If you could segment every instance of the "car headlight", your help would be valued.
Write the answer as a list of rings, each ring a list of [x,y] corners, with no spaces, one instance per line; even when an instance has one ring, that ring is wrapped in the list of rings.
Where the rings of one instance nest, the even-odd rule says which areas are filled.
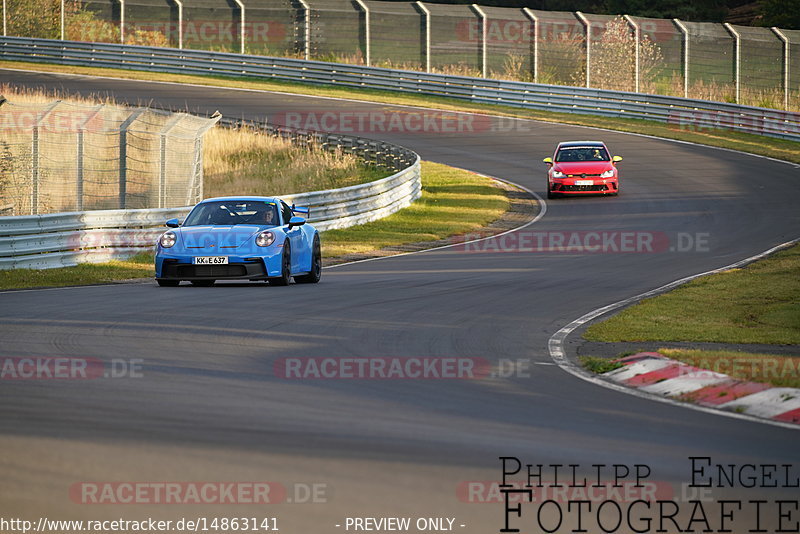
[[[163,233],[159,240],[160,244],[163,248],[170,248],[175,245],[177,238],[175,232],[170,231]]]
[[[553,171],[552,176],[554,178],[562,178],[566,175],[563,172],[559,171]]]
[[[602,173],[601,177],[604,178],[611,178],[615,175],[614,174],[613,168]]]
[[[275,236],[273,232],[269,231],[263,231],[257,235],[255,242],[257,246],[264,247],[270,246],[275,240]]]

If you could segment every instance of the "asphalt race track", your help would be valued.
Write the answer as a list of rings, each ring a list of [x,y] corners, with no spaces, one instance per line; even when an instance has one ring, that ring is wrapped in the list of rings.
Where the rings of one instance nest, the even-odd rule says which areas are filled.
[[[354,132],[408,146],[426,159],[501,177],[544,195],[544,158],[559,140],[602,139],[625,160],[620,164],[622,193],[619,197],[548,200],[546,216],[522,232],[639,231],[669,236],[669,247],[650,253],[514,252],[513,239],[504,242],[509,251],[472,253],[457,247],[325,269],[321,284],[281,288],[258,284],[222,284],[209,288],[158,288],[154,282],[0,293],[0,357],[57,356],[141,360],[142,376],[78,381],[5,381],[0,386],[0,509],[25,517],[87,518],[272,515],[284,532],[343,532],[347,516],[455,517],[455,530],[467,533],[498,532],[504,518],[501,504],[469,503],[459,491],[467,481],[497,481],[501,476],[499,456],[516,456],[530,464],[578,464],[581,472],[591,472],[591,464],[648,464],[654,480],[670,484],[678,499],[681,483],[689,481],[689,456],[710,456],[715,463],[783,464],[799,462],[798,431],[695,411],[614,392],[577,379],[554,365],[547,351],[547,339],[561,327],[588,311],[692,274],[726,265],[800,236],[800,167],[754,156],[639,136],[562,125],[471,117],[473,127],[453,132]],[[302,96],[1,70],[0,83],[109,95],[132,104],[144,102],[205,113],[278,121],[287,113],[366,112],[413,114],[415,109]],[[463,380],[292,380],[275,376],[274,363],[282,358],[333,357],[461,357],[528,361],[529,375]],[[277,481],[289,490],[287,503],[278,505],[81,505],[69,489],[85,481]],[[707,240],[708,247],[673,252],[680,233]],[[324,499],[304,504],[303,487],[324,484]],[[522,532],[535,532],[533,508],[518,521]],[[765,497],[770,491],[759,489],[738,493],[746,498]]]

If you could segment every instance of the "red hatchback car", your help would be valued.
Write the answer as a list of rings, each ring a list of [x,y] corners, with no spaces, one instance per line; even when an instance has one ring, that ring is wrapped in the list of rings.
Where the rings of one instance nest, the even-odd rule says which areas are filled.
[[[549,165],[547,181],[547,197],[552,198],[558,195],[571,195],[592,194],[615,195],[619,194],[619,182],[616,164],[623,159],[620,155],[611,157],[605,143],[598,141],[575,141],[559,143],[552,158],[546,157],[543,161]]]

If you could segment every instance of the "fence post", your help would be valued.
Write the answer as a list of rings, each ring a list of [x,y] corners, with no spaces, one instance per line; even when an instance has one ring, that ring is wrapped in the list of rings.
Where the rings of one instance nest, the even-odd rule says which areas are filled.
[[[65,40],[65,0],[61,0],[60,5],[60,40]]]
[[[146,110],[142,109],[137,109],[132,111],[125,121],[120,126],[119,137],[119,200],[118,205],[119,209],[125,209],[126,205],[127,169],[127,133],[128,127]]]
[[[583,13],[579,11],[574,13],[584,26],[585,28],[586,63],[586,87],[591,88],[591,27],[590,23]]]
[[[120,6],[120,44],[125,44],[125,0],[119,0]]]
[[[240,10],[240,54],[245,54],[245,45],[246,37],[245,26],[246,22],[245,7],[244,3],[240,0],[235,0],[236,3]]]
[[[31,176],[32,180],[31,185],[31,215],[36,215],[38,212],[39,190],[39,128],[38,123],[32,128],[32,144],[31,155],[32,161]]]
[[[39,160],[40,151],[39,150],[39,129],[42,123],[52,111],[56,107],[62,102],[57,100],[50,105],[46,109],[38,119],[32,129],[32,136],[31,155],[32,161],[31,176],[32,180],[31,185],[31,215],[35,215],[38,213],[39,193],[39,181],[40,177]]]
[[[735,94],[735,103],[740,104],[740,90],[741,54],[741,44],[740,35],[730,23],[723,23],[723,25],[728,32],[734,39],[734,72]]]
[[[634,82],[634,91],[638,93],[640,90],[640,56],[641,52],[640,47],[641,34],[639,25],[628,15],[623,15],[623,17],[631,28],[634,30],[635,45]]]
[[[673,21],[683,35],[683,61],[684,93],[684,97],[688,99],[689,89],[689,60],[690,56],[689,45],[689,33],[686,27],[679,19],[675,18]]]
[[[77,134],[77,159],[76,166],[77,170],[76,181],[76,211],[83,211],[84,181],[84,137],[86,126],[90,121],[99,114],[104,107],[104,104],[99,104],[93,111],[78,127]]]
[[[370,43],[371,39],[370,32],[370,11],[367,5],[361,0],[355,0],[362,12],[364,20],[364,54],[366,67],[371,65]]]
[[[424,42],[422,54],[424,57],[425,72],[430,73],[431,71],[431,13],[422,1],[417,1],[415,4],[422,13],[424,17]]]
[[[297,0],[302,7],[303,11],[303,40],[304,58],[307,62],[310,58],[311,44],[311,10],[309,4],[304,0]]]
[[[481,73],[481,76],[485,78],[488,76],[487,61],[487,38],[488,22],[486,14],[478,4],[472,4],[472,9],[478,16],[480,20],[480,38],[479,61]]]
[[[183,50],[183,4],[182,0],[173,0],[176,5],[177,5],[178,9],[178,48]]]
[[[783,52],[782,56],[783,68],[783,78],[784,100],[784,109],[788,111],[789,105],[790,81],[789,73],[790,74],[789,66],[790,68],[790,42],[787,36],[777,27],[772,27],[771,29],[776,36],[783,42]]]
[[[532,10],[526,7],[527,8],[523,8],[523,12],[530,20],[533,26],[533,35],[531,56],[531,67],[534,83],[539,83],[539,18]]]
[[[7,0],[2,0],[2,8],[3,14],[2,12],[3,20],[3,36],[6,37],[7,35]]]
[[[170,132],[181,120],[183,116],[179,114],[175,114],[168,119],[161,131],[159,137],[159,176],[158,199],[158,208],[165,208],[166,192],[167,168],[167,146],[168,136]]]

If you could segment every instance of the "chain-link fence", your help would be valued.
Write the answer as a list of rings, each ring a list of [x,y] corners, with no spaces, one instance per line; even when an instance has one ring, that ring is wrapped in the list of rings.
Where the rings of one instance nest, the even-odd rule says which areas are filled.
[[[202,197],[202,135],[219,120],[142,108],[130,109],[101,104],[94,106],[57,101],[44,104],[15,104],[0,97],[0,215],[4,216],[104,209],[160,208],[191,205]]]
[[[800,31],[634,17],[481,6],[371,0],[83,0],[64,0],[64,18],[58,13],[39,13],[34,24],[20,12],[21,0],[5,0],[4,29],[8,36],[65,38],[69,40],[109,42],[283,56],[422,71],[691,97],[800,111]]]

